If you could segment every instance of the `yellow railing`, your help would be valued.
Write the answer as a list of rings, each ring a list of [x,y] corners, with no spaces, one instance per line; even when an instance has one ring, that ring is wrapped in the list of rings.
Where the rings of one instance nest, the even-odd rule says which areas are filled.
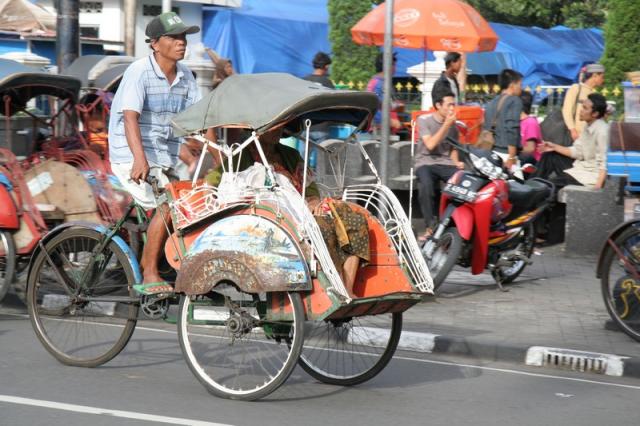
[[[490,85],[488,84],[471,84],[466,86],[466,92],[473,94],[481,94],[490,95],[499,93],[500,89],[497,84]],[[550,96],[554,94],[561,95],[565,92],[568,86],[538,86],[534,87],[528,86],[523,90],[540,94],[543,92]],[[410,82],[404,83],[399,82],[394,85],[397,92],[402,92],[411,93],[420,92],[422,88],[420,84],[415,85]],[[362,90],[366,88],[367,83],[362,81],[357,82],[349,81],[348,82],[340,81],[334,83],[338,88]],[[621,96],[623,92],[621,85],[617,85],[596,89],[606,97],[610,95],[617,97]]]

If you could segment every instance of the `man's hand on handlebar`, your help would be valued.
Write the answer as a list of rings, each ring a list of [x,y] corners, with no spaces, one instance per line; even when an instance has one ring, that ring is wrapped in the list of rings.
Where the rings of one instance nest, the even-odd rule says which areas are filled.
[[[137,184],[139,184],[147,179],[150,169],[147,161],[143,158],[144,159],[134,159],[133,165],[130,176],[133,181]]]

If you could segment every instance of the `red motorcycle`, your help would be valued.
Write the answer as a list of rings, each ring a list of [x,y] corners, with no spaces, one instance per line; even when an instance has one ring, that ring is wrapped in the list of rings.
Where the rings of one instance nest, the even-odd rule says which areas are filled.
[[[456,263],[464,267],[471,267],[472,274],[477,275],[489,268],[499,288],[504,291],[502,284],[509,283],[516,279],[530,261],[535,240],[534,222],[549,205],[553,198],[554,184],[538,178],[523,181],[504,172],[501,158],[494,152],[463,145],[448,137],[448,141],[464,155],[468,170],[456,172],[446,184],[442,192],[440,207],[440,221],[431,239],[424,245],[422,250],[429,267],[436,289],[441,285]]]

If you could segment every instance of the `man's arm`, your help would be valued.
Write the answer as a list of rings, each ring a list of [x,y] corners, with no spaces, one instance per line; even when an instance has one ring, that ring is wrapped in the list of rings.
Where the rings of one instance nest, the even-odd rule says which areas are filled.
[[[522,110],[522,101],[517,97],[513,96],[504,103],[511,101],[509,105],[504,105],[504,127],[505,137],[507,141],[508,157],[504,167],[510,168],[517,160],[518,147],[520,143],[520,114]]]
[[[427,150],[431,151],[437,147],[445,138],[454,122],[456,118],[455,111],[452,111],[447,117],[442,125],[437,132],[432,135],[428,134],[421,137],[421,139]]]
[[[576,104],[577,98],[579,94],[579,84],[577,85],[573,85],[568,89],[563,103],[562,112],[563,117],[565,124],[571,133],[573,140],[576,140],[579,135],[577,133],[575,119],[575,112],[577,109]]]
[[[149,173],[149,166],[144,151],[139,123],[140,114],[138,112],[130,110],[123,110],[125,136],[134,159],[130,177],[136,183],[146,180]]]

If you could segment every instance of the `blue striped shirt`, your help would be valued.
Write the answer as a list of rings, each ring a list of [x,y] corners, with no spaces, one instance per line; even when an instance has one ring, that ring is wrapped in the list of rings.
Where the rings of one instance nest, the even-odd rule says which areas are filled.
[[[177,163],[180,145],[185,139],[173,136],[171,120],[174,116],[199,100],[201,96],[194,77],[190,70],[179,62],[177,66],[177,75],[171,86],[157,63],[153,54],[133,62],[126,70],[112,103],[109,127],[109,155],[111,163],[133,163],[133,157],[125,136],[123,111],[128,110],[140,113],[139,123],[144,151],[149,164],[169,168]]]

